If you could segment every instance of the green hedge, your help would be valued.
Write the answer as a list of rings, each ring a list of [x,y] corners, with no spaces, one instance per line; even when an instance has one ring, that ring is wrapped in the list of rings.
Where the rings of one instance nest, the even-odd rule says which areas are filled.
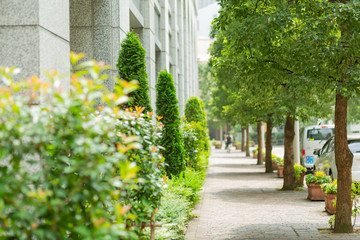
[[[187,121],[192,122],[190,121],[199,122],[206,124],[205,113],[204,108],[204,104],[198,97],[192,96],[187,101],[185,107],[185,116],[187,120]]]
[[[135,91],[129,95],[131,97],[129,102],[125,105],[129,108],[135,109],[135,106],[145,107],[145,112],[153,112],[151,105],[149,94],[148,76],[146,70],[146,63],[145,59],[146,53],[145,49],[143,48],[139,39],[136,33],[132,32],[128,32],[125,39],[122,41],[118,59],[117,66],[119,73],[120,78],[130,81],[131,80],[138,80],[139,84],[139,88]]]
[[[201,100],[197,97],[193,96],[188,99],[185,106],[185,115],[186,121],[191,122],[196,122],[200,124],[197,128],[199,141],[201,141],[202,147],[205,151],[210,152],[211,148],[209,142],[209,131],[207,127],[206,115],[205,114],[204,104],[202,100]]]
[[[163,136],[160,145],[164,147],[162,151],[166,164],[166,170],[167,174],[170,178],[174,176],[178,176],[185,168],[184,154],[183,147],[183,140],[180,131],[180,122],[178,102],[176,95],[175,88],[173,81],[172,75],[166,71],[163,71],[159,73],[158,81],[156,86],[157,96],[156,102],[157,112],[157,116],[162,117],[161,121],[164,125]]]
[[[127,98],[123,93],[136,89],[134,84],[119,80],[116,90],[117,94],[109,93],[104,87],[103,81],[107,78],[101,73],[110,67],[92,61],[79,63],[83,55],[71,54],[72,71],[70,91],[63,91],[57,87],[62,80],[56,73],[49,74],[49,81],[43,82],[35,77],[25,81],[12,82],[14,69],[0,67],[0,77],[4,84],[0,88],[0,155],[0,214],[0,239],[139,239],[139,234],[133,223],[146,220],[148,213],[153,211],[160,197],[163,180],[161,176],[161,159],[158,144],[161,132],[159,123],[150,123],[148,117],[138,112],[134,113],[121,111],[121,106]],[[99,101],[105,104],[96,109]],[[94,79],[86,79],[90,75]],[[137,159],[141,155],[145,159]]]

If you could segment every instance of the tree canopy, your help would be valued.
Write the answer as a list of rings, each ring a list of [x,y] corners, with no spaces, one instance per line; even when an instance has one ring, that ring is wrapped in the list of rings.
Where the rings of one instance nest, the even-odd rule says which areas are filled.
[[[257,109],[256,105],[262,102],[269,102],[266,107],[259,108],[260,113],[266,113],[276,117],[286,119],[285,140],[285,172],[284,189],[292,188],[291,181],[294,176],[292,168],[293,158],[289,141],[293,137],[292,122],[296,119],[307,119],[311,116],[321,116],[326,113],[326,105],[336,94],[335,115],[335,149],[339,180],[339,189],[342,195],[337,199],[341,206],[336,215],[335,232],[352,232],[351,217],[350,195],[352,155],[347,147],[346,134],[346,117],[347,99],[359,94],[360,80],[359,76],[360,38],[359,32],[360,28],[360,1],[356,0],[315,0],[272,0],[247,0],[243,1],[231,0],[220,0],[221,9],[219,15],[214,21],[213,35],[217,38],[212,50],[212,62],[222,89],[226,90],[232,98],[224,112],[240,112],[235,109]],[[222,78],[220,72],[232,76]],[[254,117],[260,117],[255,113],[251,112]]]

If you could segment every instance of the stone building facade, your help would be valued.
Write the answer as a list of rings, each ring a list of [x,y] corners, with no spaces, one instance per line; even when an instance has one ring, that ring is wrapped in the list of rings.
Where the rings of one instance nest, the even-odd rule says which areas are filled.
[[[128,31],[132,30],[139,34],[142,43],[147,52],[146,58],[152,104],[155,108],[155,88],[158,72],[165,69],[172,73],[177,91],[181,113],[183,113],[186,100],[189,96],[197,95],[198,90],[197,69],[197,0],[25,0],[0,0],[0,65],[11,66],[16,66],[22,69],[21,77],[27,78],[33,75],[44,77],[44,71],[56,69],[62,73],[69,72],[69,51],[86,53],[87,57],[111,65],[110,76],[117,76],[116,63],[121,42]],[[113,87],[114,81],[110,79],[106,84],[109,89]],[[65,79],[63,85],[67,86],[69,81]]]

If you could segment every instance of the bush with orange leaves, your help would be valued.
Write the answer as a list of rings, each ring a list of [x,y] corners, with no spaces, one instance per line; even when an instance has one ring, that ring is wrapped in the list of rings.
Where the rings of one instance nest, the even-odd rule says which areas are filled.
[[[114,92],[108,92],[103,83],[107,77],[103,72],[110,67],[94,61],[82,61],[83,55],[71,54],[72,71],[69,87],[62,87],[63,78],[56,72],[48,73],[48,79],[43,81],[36,77],[21,81],[13,81],[17,69],[0,67],[0,116],[0,233],[0,239],[138,239],[139,237],[133,224],[126,224],[131,220],[140,218],[130,209],[138,207],[128,199],[133,189],[140,189],[142,178],[139,173],[143,171],[140,164],[133,161],[133,152],[140,152],[147,147],[158,149],[155,145],[143,143],[148,140],[140,138],[136,131],[119,131],[120,119],[128,118],[125,122],[132,124],[130,114],[121,110],[121,105],[127,101],[127,94],[137,88],[136,83],[118,80]],[[146,187],[151,189],[154,185],[161,184],[163,180],[159,176],[160,180]],[[159,155],[154,163],[160,162]],[[104,106],[98,108],[99,102]],[[135,121],[146,121],[139,118]],[[146,152],[153,154],[151,150]]]

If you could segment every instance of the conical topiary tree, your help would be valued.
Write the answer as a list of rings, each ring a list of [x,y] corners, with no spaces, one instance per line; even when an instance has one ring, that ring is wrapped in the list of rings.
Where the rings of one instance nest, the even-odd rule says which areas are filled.
[[[170,178],[174,176],[178,176],[185,168],[185,164],[183,147],[183,143],[180,131],[180,118],[179,113],[178,100],[176,96],[176,92],[175,87],[173,81],[172,75],[165,70],[165,71],[160,72],[157,83],[156,88],[157,93],[156,104],[156,108],[157,116],[162,117],[162,122],[164,125],[163,134],[160,145],[165,148],[162,152],[165,159],[165,163],[167,164],[166,169],[167,174]]]
[[[126,106],[134,109],[134,106],[145,107],[144,112],[152,112],[152,109],[149,94],[148,76],[146,70],[146,64],[145,60],[146,52],[142,46],[137,34],[131,31],[127,33],[126,38],[122,41],[118,59],[117,66],[119,73],[119,77],[126,80],[130,81],[135,79],[139,81],[139,88],[135,91],[128,96],[130,96],[130,100]]]
[[[185,116],[187,121],[190,122],[192,121],[201,123],[203,128],[202,131],[201,135],[201,139],[203,142],[203,146],[206,151],[209,151],[210,147],[209,145],[209,141],[207,125],[205,114],[205,109],[204,111],[205,106],[202,100],[197,97],[193,96],[187,100],[185,107]]]
[[[194,96],[191,96],[187,101],[185,107],[185,116],[187,120],[187,121],[192,122],[190,121],[200,122],[204,123],[206,125],[205,113],[204,108],[204,103],[198,97]]]

